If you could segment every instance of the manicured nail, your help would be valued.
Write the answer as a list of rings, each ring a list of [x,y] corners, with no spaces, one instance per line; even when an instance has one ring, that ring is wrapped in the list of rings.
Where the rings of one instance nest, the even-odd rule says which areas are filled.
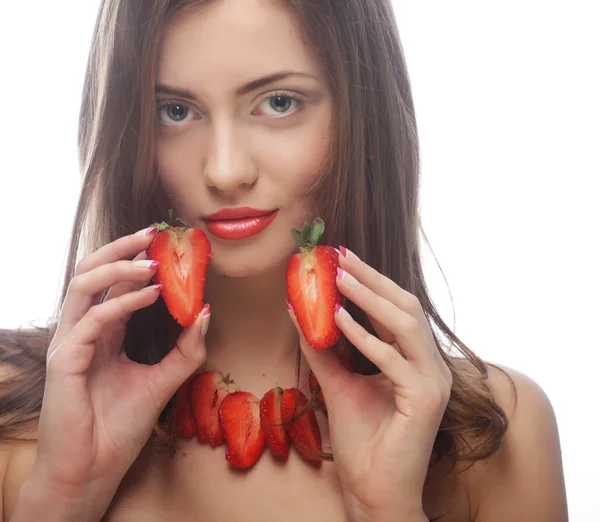
[[[359,282],[351,275],[339,267],[337,269],[337,274],[339,279],[343,280],[344,282],[350,286],[355,287],[359,286]]]
[[[139,231],[134,235],[138,236],[147,236],[152,234],[157,231],[157,227],[148,227],[150,228],[146,228]]]
[[[202,326],[201,332],[203,337],[206,335],[209,325],[211,313],[209,304],[207,304],[201,314],[201,318]]]
[[[335,312],[338,313],[343,310],[343,307],[341,305],[337,304],[335,306]]]
[[[288,312],[292,312],[293,310],[293,309],[290,302],[289,301],[288,299],[286,302],[286,305]]]
[[[138,261],[134,261],[134,265],[141,268],[148,269],[153,269],[157,267],[160,263],[158,261],[152,260],[136,260]]]
[[[157,284],[152,287],[156,290],[160,290],[158,291],[162,290],[163,286],[163,284]]]
[[[348,257],[348,250],[344,247],[340,245],[339,248],[340,253],[347,259]]]
[[[141,290],[143,291],[159,291],[161,290],[163,285],[162,284],[160,285],[154,285],[146,286],[146,287]]]

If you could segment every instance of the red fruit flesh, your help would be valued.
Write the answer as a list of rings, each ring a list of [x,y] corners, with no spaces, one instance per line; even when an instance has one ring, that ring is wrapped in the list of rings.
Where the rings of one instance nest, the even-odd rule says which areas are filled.
[[[305,459],[317,462],[321,460],[318,456],[322,454],[322,443],[319,428],[315,414],[312,409],[307,410],[299,417],[291,423],[289,421],[300,413],[308,403],[306,396],[301,392],[295,388],[289,388],[283,393],[281,401],[281,416],[286,430],[296,449],[300,454]]]
[[[196,432],[197,428],[191,407],[190,386],[193,376],[184,382],[178,390],[176,396],[176,431],[179,436],[183,438],[191,438]]]
[[[248,392],[235,392],[228,395],[222,402],[219,409],[219,420],[227,443],[226,458],[233,466],[245,469],[250,467],[257,461],[265,447],[265,435],[261,429],[260,414],[260,402],[256,396]]]
[[[337,288],[336,280],[339,263],[338,253],[333,247],[325,246],[316,246],[309,252],[303,252],[293,255],[287,266],[287,285],[288,297],[299,325],[308,343],[313,349],[320,350],[327,349],[336,344],[340,337],[340,331],[335,322],[335,309],[337,304],[343,305],[344,298]]]
[[[220,426],[218,414],[220,406],[225,397],[234,392],[238,391],[237,386],[220,372],[213,372],[209,371],[200,374],[193,380],[190,386],[190,392],[192,404],[192,409],[197,427],[196,434],[199,441],[208,443],[214,447],[221,445],[225,442],[223,431]]]
[[[204,292],[207,268],[210,260],[211,248],[209,241],[203,231],[191,228],[175,227],[167,227],[156,235],[147,251],[147,258],[161,262],[153,279],[159,284],[163,284],[161,294],[171,315],[184,327],[192,325],[204,306]]]
[[[281,411],[281,399],[284,392],[282,388],[277,387],[268,391],[263,397],[260,403],[260,415],[261,427],[265,435],[267,445],[273,454],[280,457],[287,457],[289,451],[290,441],[284,426],[282,426]]]

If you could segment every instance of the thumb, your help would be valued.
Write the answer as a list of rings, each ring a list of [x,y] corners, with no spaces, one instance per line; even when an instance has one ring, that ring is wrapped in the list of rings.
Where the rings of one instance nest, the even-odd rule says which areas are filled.
[[[205,363],[207,356],[205,341],[205,336],[208,329],[211,313],[209,303],[202,310],[195,321],[190,327],[184,328],[179,336],[175,347],[165,356],[161,362],[153,366],[154,374],[152,378],[158,392],[165,400],[165,405],[182,384],[199,368]]]
[[[342,392],[347,383],[347,377],[350,376],[350,372],[346,370],[333,350],[314,350],[308,343],[299,325],[292,306],[288,301],[287,306],[288,312],[292,321],[296,328],[299,336],[301,349],[308,364],[320,385],[325,401],[337,394]]]

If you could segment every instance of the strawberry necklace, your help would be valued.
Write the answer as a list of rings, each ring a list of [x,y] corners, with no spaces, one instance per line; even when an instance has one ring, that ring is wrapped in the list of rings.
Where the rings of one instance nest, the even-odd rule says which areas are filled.
[[[313,461],[331,459],[331,455],[323,452],[321,437],[314,407],[325,409],[319,385],[313,373],[308,377],[312,395],[310,400],[297,388],[283,389],[279,387],[272,388],[259,400],[254,394],[239,390],[229,375],[214,371],[204,371],[193,375],[177,390],[175,408],[176,432],[179,437],[190,438],[196,435],[199,442],[207,443],[214,447],[227,443],[225,458],[234,466],[243,469],[251,467],[258,460],[266,445],[276,457],[287,457],[291,443],[303,458]],[[317,245],[324,231],[324,222],[319,217],[311,224],[305,223],[303,230],[293,230],[292,235],[299,244],[299,252],[292,256],[287,264],[286,278],[289,310],[293,313],[306,340],[313,349],[322,350],[334,347],[343,338],[334,318],[337,306],[343,305],[344,299],[336,284],[339,252],[333,246]],[[171,315],[184,327],[192,325],[204,307],[204,290],[207,270],[211,255],[211,245],[203,231],[189,227],[180,219],[175,220],[180,226],[173,226],[173,212],[169,210],[169,223],[153,223],[158,232],[146,252],[146,258],[157,261],[157,270],[153,280],[161,286],[161,295]],[[351,368],[348,349],[337,353],[344,366]]]

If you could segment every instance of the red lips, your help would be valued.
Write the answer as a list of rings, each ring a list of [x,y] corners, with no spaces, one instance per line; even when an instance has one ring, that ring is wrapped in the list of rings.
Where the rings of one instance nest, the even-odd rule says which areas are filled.
[[[255,209],[247,207],[223,209],[204,218],[208,231],[217,237],[226,240],[239,240],[251,237],[257,234],[266,228],[275,218],[279,209],[268,211]]]

